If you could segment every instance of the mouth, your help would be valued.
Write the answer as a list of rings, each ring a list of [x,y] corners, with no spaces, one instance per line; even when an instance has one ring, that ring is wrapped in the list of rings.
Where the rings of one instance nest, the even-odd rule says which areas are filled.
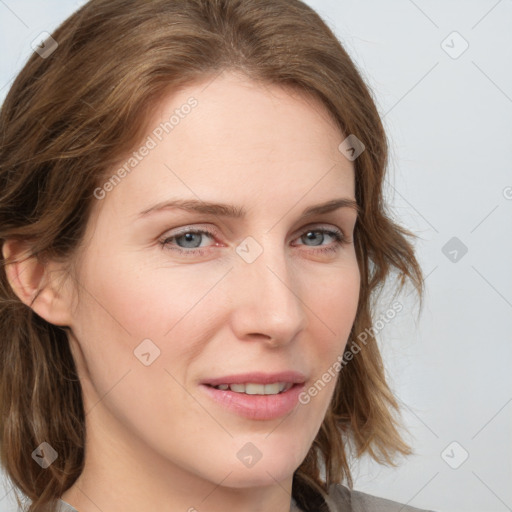
[[[284,372],[277,374],[271,374],[256,373],[222,377],[202,382],[200,387],[209,399],[218,407],[229,413],[253,420],[272,420],[289,414],[296,408],[300,394],[305,385],[306,378],[301,374],[296,372]]]
[[[288,382],[275,382],[277,383],[263,384],[256,383],[234,384],[222,384],[215,386],[207,385],[209,386],[222,391],[229,391],[251,395],[276,395],[287,391],[295,384]]]

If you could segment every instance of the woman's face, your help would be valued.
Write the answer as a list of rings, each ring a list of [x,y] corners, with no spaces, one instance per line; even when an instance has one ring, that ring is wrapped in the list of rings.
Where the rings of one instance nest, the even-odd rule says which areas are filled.
[[[342,199],[355,201],[354,165],[337,148],[344,138],[320,103],[275,86],[264,87],[227,72],[216,79],[182,89],[162,102],[134,159],[121,162],[110,174],[118,176],[100,190],[88,225],[78,269],[80,299],[72,313],[71,344],[82,382],[87,419],[89,460],[125,471],[146,465],[205,480],[233,487],[268,485],[289,479],[306,455],[320,427],[334,390],[333,369],[345,346],[357,311],[360,278],[352,237],[357,214],[349,205],[304,216],[303,211]],[[181,201],[183,207],[162,206],[172,201]],[[339,244],[334,233],[340,232],[346,243]]]

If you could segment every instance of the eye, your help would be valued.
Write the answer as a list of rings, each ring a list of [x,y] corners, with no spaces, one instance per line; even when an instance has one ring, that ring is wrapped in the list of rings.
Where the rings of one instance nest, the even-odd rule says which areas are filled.
[[[321,247],[323,249],[317,249],[312,252],[335,252],[342,246],[350,242],[345,237],[342,231],[337,229],[314,228],[312,229],[308,229],[300,238],[301,240],[312,241],[313,245],[310,247],[321,246],[324,240],[325,242],[326,236],[334,240],[335,241]]]
[[[205,235],[213,239],[215,234],[207,230],[187,229],[181,233],[168,237],[161,241],[161,245],[171,250],[176,251],[181,254],[200,255],[204,254],[205,251],[199,249],[205,245],[201,245]],[[176,241],[177,245],[171,242]]]
[[[202,243],[206,238],[215,239],[215,233],[209,230],[203,229],[192,229],[188,228],[170,237],[167,237],[159,242],[165,248],[183,255],[190,256],[204,255],[212,245],[206,245]],[[306,243],[300,244],[308,247],[322,247],[308,252],[318,253],[335,252],[340,249],[340,247],[349,243],[341,230],[319,227],[304,231],[302,235],[295,240],[301,240]],[[330,243],[324,244],[325,241],[329,242],[329,238],[333,240]],[[312,242],[311,246],[306,242]]]

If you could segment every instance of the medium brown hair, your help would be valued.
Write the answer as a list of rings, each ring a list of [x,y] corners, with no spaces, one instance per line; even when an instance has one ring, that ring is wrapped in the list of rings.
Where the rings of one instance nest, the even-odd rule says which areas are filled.
[[[353,441],[357,457],[368,452],[376,461],[395,465],[394,455],[413,453],[400,434],[399,406],[388,385],[375,336],[373,300],[395,270],[400,277],[398,291],[409,279],[422,299],[422,273],[408,237],[413,235],[393,221],[383,200],[383,184],[388,158],[388,146],[383,126],[369,89],[340,42],[319,15],[299,0],[92,0],[69,18],[52,34],[59,47],[45,59],[34,53],[15,80],[0,111],[0,244],[11,238],[29,243],[31,256],[72,262],[83,236],[95,198],[93,191],[112,175],[112,168],[145,134],[153,109],[169,92],[230,69],[262,84],[273,84],[298,89],[322,102],[344,136],[354,134],[366,147],[354,162],[356,194],[360,210],[353,237],[361,278],[358,308],[345,353],[363,331],[368,334],[358,353],[341,369],[330,406],[311,448],[294,476],[293,495],[304,511],[323,508],[318,498],[333,483],[344,481],[352,488],[348,444]],[[84,468],[85,420],[80,383],[68,343],[66,328],[48,323],[18,298],[7,280],[4,257],[0,279],[0,433],[1,463],[13,485],[31,500],[29,511],[55,510],[55,501],[75,482]],[[32,460],[31,453],[44,441],[57,450],[58,458],[45,470]]]

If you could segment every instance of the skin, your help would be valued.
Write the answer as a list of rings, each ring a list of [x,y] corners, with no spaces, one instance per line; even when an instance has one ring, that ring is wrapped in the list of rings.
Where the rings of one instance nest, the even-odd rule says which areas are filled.
[[[359,293],[360,277],[352,238],[357,216],[355,209],[345,208],[301,220],[302,210],[336,198],[355,199],[354,166],[337,148],[344,138],[320,101],[274,85],[266,87],[227,71],[213,81],[200,82],[165,97],[149,126],[156,127],[193,95],[199,103],[104,199],[96,201],[79,254],[76,279],[65,278],[59,263],[30,261],[8,267],[9,281],[18,294],[27,304],[38,288],[44,289],[31,307],[49,322],[70,327],[69,339],[83,389],[87,434],[85,470],[77,481],[61,498],[82,512],[138,512],[143,510],[219,512],[227,510],[288,512],[293,474],[305,457],[319,429],[334,390],[334,378],[306,406],[299,403],[289,416],[271,420],[251,420],[226,410],[201,393],[199,382],[205,378],[252,371],[274,372],[293,369],[307,376],[306,390],[330,368],[344,349],[355,317]],[[172,197],[227,203],[247,209],[245,220],[167,209],[137,220],[139,212]],[[249,264],[234,249],[249,235],[260,245],[263,254]],[[161,354],[147,367],[133,354],[143,339],[151,339]],[[236,454],[249,441],[263,454],[260,460],[248,469]],[[179,228],[213,229],[214,235],[197,235],[190,241],[176,237],[164,247],[160,242],[175,235]],[[328,233],[309,241],[305,234],[318,228],[342,230],[347,242],[339,247]],[[4,243],[4,257],[22,250],[13,241]],[[192,255],[179,255],[178,244]],[[200,244],[203,254],[191,254]],[[332,252],[320,253],[318,249],[332,247]]]

